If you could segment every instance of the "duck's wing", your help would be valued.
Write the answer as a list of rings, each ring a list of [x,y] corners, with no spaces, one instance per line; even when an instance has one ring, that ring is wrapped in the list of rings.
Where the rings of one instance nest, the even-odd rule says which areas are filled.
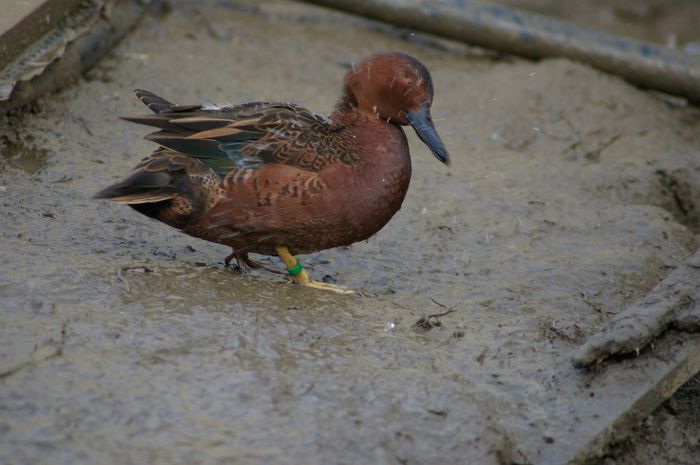
[[[164,147],[196,158],[223,177],[232,170],[241,168],[256,169],[266,164],[275,163],[290,165],[315,174],[332,163],[354,164],[359,161],[357,154],[347,143],[342,127],[334,126],[323,118],[297,105],[284,103],[257,102],[234,106],[226,105],[177,106],[147,91],[137,90],[135,95],[155,113],[147,116],[122,117],[126,120],[157,127],[161,130],[151,134],[145,138]]]

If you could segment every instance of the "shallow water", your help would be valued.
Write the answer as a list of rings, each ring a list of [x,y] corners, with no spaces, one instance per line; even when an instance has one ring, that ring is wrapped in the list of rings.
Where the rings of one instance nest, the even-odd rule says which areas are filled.
[[[672,176],[690,201],[697,192],[700,140],[695,110],[672,107],[617,80],[564,60],[533,62],[495,58],[487,53],[300,4],[246,1],[229,3],[174,2],[173,12],[149,17],[80,83],[38,102],[38,111],[3,120],[0,166],[0,294],[2,298],[0,372],[22,366],[0,380],[0,463],[440,463],[534,461],[581,406],[573,399],[557,398],[559,378],[573,376],[568,354],[605,320],[650,288],[697,247],[697,207],[681,209],[659,172]],[[432,115],[454,161],[450,169],[439,164],[409,130],[415,177],[402,210],[381,233],[361,244],[302,257],[310,273],[361,291],[362,296],[336,296],[294,286],[268,273],[243,274],[222,267],[228,249],[193,239],[121,206],[92,201],[91,194],[124,176],[153,146],[142,139],[147,129],[115,119],[117,115],[144,112],[130,89],[145,88],[181,103],[268,100],[297,101],[320,113],[332,109],[347,62],[384,50],[401,50],[419,57],[432,71],[437,94]],[[421,317],[442,312],[453,308],[430,331],[413,326]]]

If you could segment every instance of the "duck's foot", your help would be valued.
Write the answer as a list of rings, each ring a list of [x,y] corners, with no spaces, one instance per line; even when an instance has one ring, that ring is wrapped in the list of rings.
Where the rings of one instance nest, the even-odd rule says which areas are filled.
[[[304,270],[303,273],[306,279],[295,279],[298,277],[292,277],[292,281],[315,289],[334,292],[340,294],[346,294],[344,295],[354,294],[359,295],[359,292],[341,286],[323,282],[315,281],[308,278],[308,274]]]
[[[287,247],[277,247],[277,252],[280,257],[287,266],[287,271],[293,282],[316,289],[333,292],[341,294],[359,294],[357,291],[351,290],[344,287],[328,283],[315,281],[311,280],[308,274],[299,261],[294,258],[288,250]]]

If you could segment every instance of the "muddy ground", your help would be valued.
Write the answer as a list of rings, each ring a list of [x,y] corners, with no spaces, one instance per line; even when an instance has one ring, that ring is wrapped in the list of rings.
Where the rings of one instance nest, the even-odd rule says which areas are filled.
[[[614,77],[563,59],[532,62],[498,55],[292,2],[182,2],[157,10],[78,84],[38,101],[30,111],[3,119],[1,127],[0,188],[0,293],[2,297],[0,367],[0,463],[32,463],[540,463],[589,400],[560,398],[561,384],[579,375],[569,364],[570,353],[605,320],[645,293],[700,245],[700,112],[678,100],[639,90]],[[300,288],[268,273],[243,274],[223,267],[226,248],[192,239],[123,207],[90,200],[94,191],[121,178],[153,145],[141,139],[147,130],[114,117],[144,111],[130,90],[144,87],[180,103],[278,100],[299,102],[320,113],[332,109],[347,64],[384,50],[401,50],[420,58],[432,71],[436,93],[433,118],[455,161],[449,169],[437,163],[411,132],[414,177],[405,205],[388,226],[367,242],[303,257],[312,274],[361,291],[361,297],[341,297]],[[418,319],[452,309],[431,330],[414,326]]]
[[[499,3],[558,18],[578,25],[595,28],[620,35],[678,48],[691,55],[700,55],[700,34],[696,26],[700,21],[700,6],[693,0],[677,0],[670,2],[663,0],[632,1],[624,0],[582,2],[565,0],[498,0]],[[628,439],[615,444],[600,463],[604,465],[630,465],[643,464],[666,465],[687,465],[697,462],[700,455],[700,374],[692,379],[634,430]]]

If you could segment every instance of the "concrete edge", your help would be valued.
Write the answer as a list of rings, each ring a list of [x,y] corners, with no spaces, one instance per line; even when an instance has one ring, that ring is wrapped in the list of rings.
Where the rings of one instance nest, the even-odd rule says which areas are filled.
[[[690,333],[699,329],[691,324],[692,316],[700,314],[700,290],[698,286],[700,279],[700,249],[688,259],[644,296],[620,313],[609,320],[579,348],[573,353],[572,360],[575,367],[582,368],[601,363],[610,356],[638,351],[647,346],[669,327],[681,327]],[[676,324],[681,317],[685,317],[685,324],[680,325]]]
[[[0,1],[0,6],[12,9],[4,19],[2,30],[0,34],[0,69],[4,68],[19,57],[23,51],[39,40],[47,33],[58,25],[58,23],[71,13],[84,0],[40,0],[33,3],[24,2],[20,5],[7,5],[7,2]],[[14,22],[18,17],[23,16],[20,21]]]
[[[94,21],[86,32],[67,44],[60,58],[55,59],[38,74],[28,80],[16,82],[8,99],[0,102],[0,114],[4,114],[22,107],[30,103],[40,96],[68,85],[97,63],[101,57],[122,39],[126,33],[136,25],[143,15],[150,2],[149,0],[107,0],[96,13],[96,17],[90,17],[85,21]],[[24,53],[31,53],[31,48]]]
[[[612,445],[625,439],[630,435],[633,427],[638,425],[664,402],[670,398],[678,389],[700,371],[700,339],[695,335],[670,330],[665,336],[663,342],[667,349],[685,353],[680,360],[665,373],[654,387],[630,404],[623,414],[619,416],[580,448],[565,464],[569,465],[590,465],[596,463],[609,450]]]

